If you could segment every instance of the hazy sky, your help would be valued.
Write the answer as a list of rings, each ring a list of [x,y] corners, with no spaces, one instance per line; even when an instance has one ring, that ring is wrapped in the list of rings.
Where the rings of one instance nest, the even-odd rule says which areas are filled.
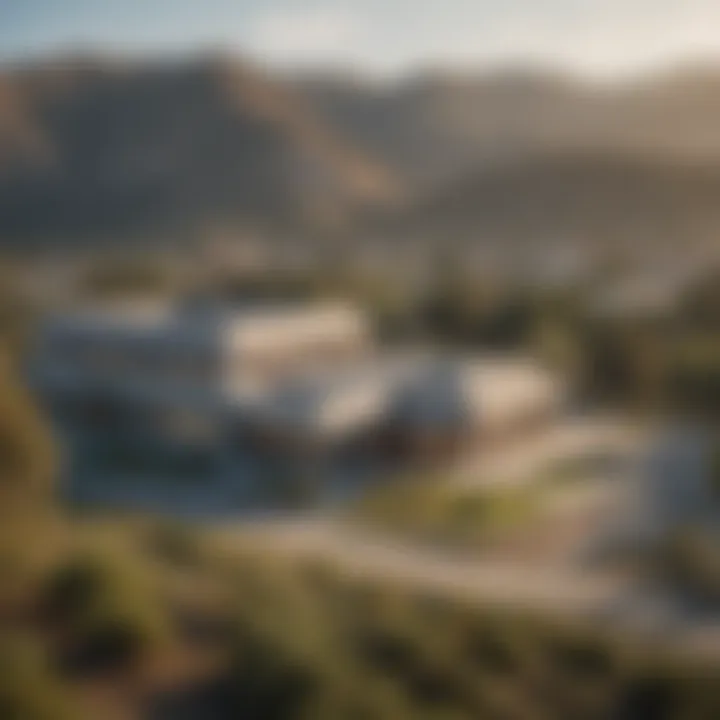
[[[558,64],[582,71],[601,73],[632,72],[685,59],[720,58],[720,0],[0,0],[0,57],[9,58],[76,48],[127,52],[179,52],[217,47],[241,50],[267,61],[295,66],[329,63],[393,72],[431,63],[462,64],[529,62]]]

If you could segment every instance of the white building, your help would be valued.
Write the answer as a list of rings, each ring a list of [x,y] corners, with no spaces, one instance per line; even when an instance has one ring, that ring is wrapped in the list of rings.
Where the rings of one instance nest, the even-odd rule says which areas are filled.
[[[140,419],[141,411],[150,412],[201,410],[218,414],[241,413],[283,379],[323,363],[345,364],[372,353],[372,341],[365,316],[355,308],[340,304],[320,304],[304,306],[249,307],[222,311],[215,309],[181,310],[168,305],[134,304],[67,314],[48,320],[41,337],[32,373],[36,385],[55,407],[94,410],[100,405],[124,410]]]
[[[399,388],[412,366],[404,357],[380,356],[370,360],[342,367],[325,367],[293,377],[281,384],[256,407],[252,419],[253,427],[265,437],[320,444],[341,443],[366,437],[386,422]]]
[[[404,454],[413,453],[445,454],[490,443],[495,444],[527,435],[546,426],[563,411],[566,401],[567,390],[557,377],[530,359],[505,356],[487,356],[476,358],[446,358],[424,362],[399,389],[386,427],[396,450]]]
[[[505,356],[468,359],[406,354],[380,358],[336,371],[328,370],[299,376],[282,385],[258,407],[251,421],[263,438],[290,444],[303,443],[322,446],[352,442],[364,444],[371,452],[409,458],[463,451],[484,443],[497,443],[528,434],[544,427],[562,412],[566,398],[565,388],[556,377],[530,360]]]
[[[395,355],[377,353],[364,313],[344,304],[248,307],[232,310],[183,310],[168,306],[136,305],[68,314],[49,321],[42,336],[34,369],[34,381],[59,415],[95,427],[123,430],[145,437],[158,433],[186,442],[193,437],[279,443],[286,446],[359,443],[378,452],[390,450],[406,457],[433,447],[451,450],[528,431],[559,411],[565,392],[558,380],[530,360],[504,357],[444,358],[414,353]]]

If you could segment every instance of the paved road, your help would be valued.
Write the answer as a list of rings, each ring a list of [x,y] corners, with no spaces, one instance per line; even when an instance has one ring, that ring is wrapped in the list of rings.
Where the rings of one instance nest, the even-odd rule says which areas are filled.
[[[226,526],[214,530],[214,535],[225,548],[246,548],[250,545],[294,558],[306,558],[330,562],[349,573],[362,577],[373,577],[406,582],[429,590],[440,589],[489,602],[508,603],[560,610],[567,608],[580,612],[598,610],[619,597],[623,587],[616,577],[584,574],[561,568],[533,567],[526,564],[487,560],[478,561],[477,557],[401,542],[331,520],[310,519],[306,520]]]
[[[483,603],[538,609],[557,615],[571,615],[606,622],[625,631],[696,654],[702,653],[720,661],[720,619],[701,617],[656,590],[644,589],[628,575],[587,569],[541,557],[533,561],[471,556],[387,537],[345,522],[326,517],[293,518],[284,520],[214,525],[212,533],[227,550],[252,546],[289,557],[329,562],[349,575],[407,584],[430,592],[464,598]],[[597,540],[604,532],[610,540],[641,525],[646,509],[654,520],[659,513],[652,500],[666,512],[683,516],[703,501],[698,485],[687,478],[699,474],[701,445],[698,434],[674,429],[660,435],[637,456],[637,481],[620,482],[614,510],[611,506],[608,521],[591,534]],[[522,478],[521,466],[532,468],[543,453],[550,457],[560,450],[587,447],[589,442],[611,441],[637,452],[641,436],[636,429],[594,425],[569,428],[547,437],[534,451],[528,450],[522,460],[507,460],[508,478]],[[458,482],[480,482],[469,473]]]
[[[510,449],[503,447],[493,450],[484,448],[474,457],[465,458],[458,463],[455,472],[458,485],[468,487],[521,484],[535,481],[540,473],[555,461],[594,452],[615,452],[620,455],[637,452],[646,440],[646,431],[639,426],[610,417],[570,417],[548,428],[536,437],[515,445]]]
[[[406,585],[420,590],[487,605],[540,611],[554,617],[584,619],[645,643],[652,643],[694,656],[701,656],[720,663],[720,619],[698,618],[668,599],[643,588],[627,577],[617,574],[584,571],[567,567],[488,560],[396,541],[331,520],[305,519],[216,527],[211,531],[217,542],[229,552],[246,551],[248,547],[290,558],[327,562],[353,578],[367,578]]]
[[[443,589],[491,602],[545,607],[556,611],[599,612],[621,604],[628,592],[627,583],[616,575],[585,572],[568,560],[594,541],[597,532],[604,532],[605,527],[583,509],[588,506],[611,512],[615,489],[603,481],[585,484],[564,498],[571,507],[555,514],[553,521],[564,538],[575,514],[581,527],[569,535],[571,547],[562,552],[519,555],[515,557],[488,554],[485,558],[387,537],[379,533],[327,517],[318,517],[215,526],[217,537],[228,546],[251,543],[280,553],[329,561],[353,573],[405,581],[430,589]],[[608,447],[636,452],[642,435],[638,428],[609,419],[596,418],[576,419],[550,429],[541,436],[510,453],[505,449],[484,458],[482,466],[470,460],[458,469],[457,482],[462,487],[474,488],[503,479],[503,485],[526,482],[535,478],[543,462]]]

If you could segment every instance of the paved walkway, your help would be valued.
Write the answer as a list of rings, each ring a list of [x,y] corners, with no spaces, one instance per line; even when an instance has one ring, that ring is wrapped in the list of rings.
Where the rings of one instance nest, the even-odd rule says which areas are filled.
[[[327,562],[352,578],[365,578],[406,585],[420,590],[487,605],[543,612],[555,617],[585,619],[610,631],[696,657],[703,657],[720,663],[720,619],[698,618],[669,600],[641,588],[628,578],[618,574],[583,571],[571,568],[483,559],[387,539],[338,522],[311,518],[304,520],[250,523],[239,526],[216,527],[212,532],[216,541],[230,553],[254,547],[261,552],[272,552],[284,557]]]
[[[587,575],[565,569],[541,567],[495,560],[480,560],[476,557],[398,541],[329,520],[309,520],[248,524],[238,527],[223,527],[215,531],[215,536],[226,549],[255,547],[295,558],[305,558],[330,562],[352,575],[401,581],[430,590],[441,589],[490,602],[540,606],[560,610],[569,606],[576,611],[598,610],[617,597],[622,588],[617,579],[609,576]]]
[[[474,457],[465,458],[459,462],[455,470],[458,485],[470,487],[532,483],[542,471],[555,461],[594,452],[615,451],[620,454],[638,452],[646,439],[643,430],[638,426],[609,417],[570,417],[548,428],[536,437],[514,445],[510,449],[504,446],[494,450],[485,448]]]

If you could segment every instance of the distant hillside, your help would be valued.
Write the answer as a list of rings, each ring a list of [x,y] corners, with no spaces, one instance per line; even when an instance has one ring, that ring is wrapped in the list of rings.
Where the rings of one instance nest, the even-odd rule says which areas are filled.
[[[385,169],[357,152],[322,122],[291,89],[243,62],[200,61],[183,64],[129,64],[74,61],[17,69],[0,75],[0,237],[6,241],[55,238],[152,237],[220,224],[255,223],[297,227],[323,227],[343,223],[366,204],[383,204],[394,196],[397,190]]]
[[[482,164],[488,166],[540,152],[597,150],[643,152],[686,158],[720,158],[720,69],[689,67],[677,72],[626,84],[596,85],[560,75],[519,70],[493,73],[428,73],[393,84],[370,83],[337,74],[305,78],[297,84],[313,105],[330,122],[337,125],[362,148],[384,159],[409,181],[426,188],[468,172]]]
[[[720,235],[720,165],[674,161],[641,155],[576,152],[534,156],[482,170],[452,184],[421,202],[411,212],[387,220],[387,227],[396,236],[411,239],[427,238],[453,242],[483,242],[499,245],[530,243],[542,246],[557,243],[613,245],[631,247],[716,243]]]
[[[577,106],[582,104],[582,90],[554,78],[504,74],[496,76],[458,76],[433,74],[420,76],[389,85],[361,82],[340,76],[306,78],[298,85],[311,104],[330,122],[344,129],[357,145],[383,158],[409,181],[420,187],[431,186],[468,171],[480,163],[493,163],[523,154],[527,149],[555,141],[566,145],[572,140],[568,135],[568,119],[577,115]]]
[[[88,59],[38,63],[0,71],[0,244],[14,245],[155,241],[204,235],[209,229],[280,228],[287,237],[364,227],[368,216],[398,216],[384,225],[408,233],[492,238],[569,236],[611,242],[636,237],[683,238],[718,233],[716,205],[720,205],[714,165],[720,166],[720,71],[697,67],[633,83],[600,86],[545,72],[430,73],[383,84],[339,74],[278,78],[239,58],[159,62]],[[415,203],[411,212],[400,199]]]

